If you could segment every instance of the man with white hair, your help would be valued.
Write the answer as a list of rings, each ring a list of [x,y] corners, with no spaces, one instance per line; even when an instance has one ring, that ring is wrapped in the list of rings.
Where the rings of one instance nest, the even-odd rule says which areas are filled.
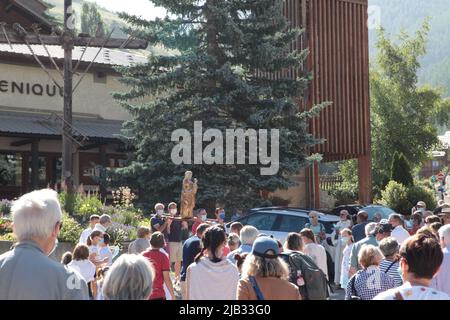
[[[112,221],[110,216],[106,214],[102,214],[104,215],[101,215],[99,221],[95,226],[93,231],[99,231],[103,233],[105,233]]]
[[[450,225],[446,225],[442,227],[438,231],[443,254],[443,261],[439,271],[434,277],[431,284],[431,287],[445,293],[450,294]]]
[[[16,201],[11,209],[13,220],[13,230],[18,242],[11,251],[7,252],[0,256],[0,300],[88,300],[88,290],[86,282],[79,274],[48,257],[55,249],[58,235],[62,227],[62,214],[56,191],[44,189],[25,194]]]
[[[245,226],[241,229],[240,234],[241,246],[237,249],[231,252],[227,255],[227,259],[234,264],[236,262],[234,258],[236,254],[249,253],[250,253],[252,249],[253,243],[256,239],[258,237],[259,231],[255,227],[248,225],[246,226]]]

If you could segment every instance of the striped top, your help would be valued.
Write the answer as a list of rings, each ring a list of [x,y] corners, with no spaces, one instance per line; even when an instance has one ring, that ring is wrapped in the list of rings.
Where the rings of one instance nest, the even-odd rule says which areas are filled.
[[[399,262],[397,261],[393,264],[392,265],[393,261],[388,261],[390,260],[383,259],[380,263],[379,267],[381,272],[385,273],[391,277],[394,281],[395,285],[395,287],[400,287],[403,283],[399,270]]]

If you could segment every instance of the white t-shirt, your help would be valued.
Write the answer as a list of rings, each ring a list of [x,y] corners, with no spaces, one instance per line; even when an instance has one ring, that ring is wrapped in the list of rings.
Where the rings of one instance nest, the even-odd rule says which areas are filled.
[[[388,290],[377,295],[373,300],[450,300],[450,295],[439,291],[429,287],[419,286],[413,286],[408,282],[399,287]]]
[[[317,265],[324,273],[327,277],[328,279],[328,275],[327,258],[325,248],[321,245],[314,243],[310,243],[304,246],[304,253],[312,258]]]
[[[77,271],[85,280],[88,283],[94,280],[95,279],[96,269],[95,265],[90,261],[88,260],[72,260],[68,265],[68,267],[72,269]]]
[[[92,230],[89,226],[89,228],[85,229],[82,233],[79,240],[79,244],[87,244],[87,240],[90,235],[93,231],[93,228]]]
[[[392,229],[391,236],[391,237],[395,238],[399,244],[400,246],[408,237],[409,239],[410,235],[406,229],[399,225],[400,226],[395,227],[393,231]]]

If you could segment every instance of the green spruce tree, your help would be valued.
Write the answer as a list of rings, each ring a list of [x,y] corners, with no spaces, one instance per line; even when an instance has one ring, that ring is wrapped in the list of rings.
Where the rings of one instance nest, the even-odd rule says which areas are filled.
[[[407,187],[413,186],[413,178],[411,172],[411,168],[406,158],[403,154],[399,152],[395,152],[393,158],[391,169],[391,180],[402,184]]]
[[[301,70],[309,51],[289,51],[290,45],[299,38],[301,30],[290,27],[282,12],[284,0],[208,0],[204,1],[184,0],[153,0],[154,5],[164,7],[171,17],[149,21],[124,14],[120,16],[135,27],[134,35],[148,39],[153,44],[161,44],[177,50],[173,55],[163,56],[151,55],[147,64],[118,69],[123,74],[122,82],[131,88],[127,92],[114,95],[130,113],[133,118],[124,124],[123,139],[132,150],[127,166],[114,171],[111,178],[114,183],[131,185],[138,189],[140,200],[149,206],[158,201],[166,202],[179,200],[181,184],[185,170],[191,170],[199,181],[196,205],[211,208],[218,203],[225,204],[229,210],[239,207],[244,208],[264,204],[260,194],[261,190],[274,191],[295,185],[289,177],[319,157],[309,154],[310,147],[322,141],[308,134],[308,121],[329,103],[316,106],[307,111],[299,111],[299,100],[303,97],[311,77],[309,73],[299,71],[296,77],[288,77],[285,71],[290,69]],[[171,135],[174,130],[184,128],[193,133],[194,121],[202,121],[203,130],[211,128],[220,130],[225,137],[225,129],[280,129],[279,170],[275,175],[265,176],[260,173],[261,165],[250,165],[247,145],[246,164],[176,165],[171,161],[171,152],[176,143],[171,141]],[[203,148],[210,143],[204,141]]]

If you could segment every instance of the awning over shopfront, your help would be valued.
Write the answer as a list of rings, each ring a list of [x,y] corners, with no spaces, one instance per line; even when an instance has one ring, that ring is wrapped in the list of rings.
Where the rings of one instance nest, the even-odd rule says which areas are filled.
[[[54,136],[56,138],[61,136],[61,128],[62,124],[58,117],[53,114],[21,113],[23,112],[0,112],[0,134],[16,135],[27,135],[39,137],[45,136],[49,137]],[[75,135],[81,134],[90,139],[96,140],[109,139],[118,139],[123,121],[121,121],[87,118],[81,118],[73,117],[73,131]]]

